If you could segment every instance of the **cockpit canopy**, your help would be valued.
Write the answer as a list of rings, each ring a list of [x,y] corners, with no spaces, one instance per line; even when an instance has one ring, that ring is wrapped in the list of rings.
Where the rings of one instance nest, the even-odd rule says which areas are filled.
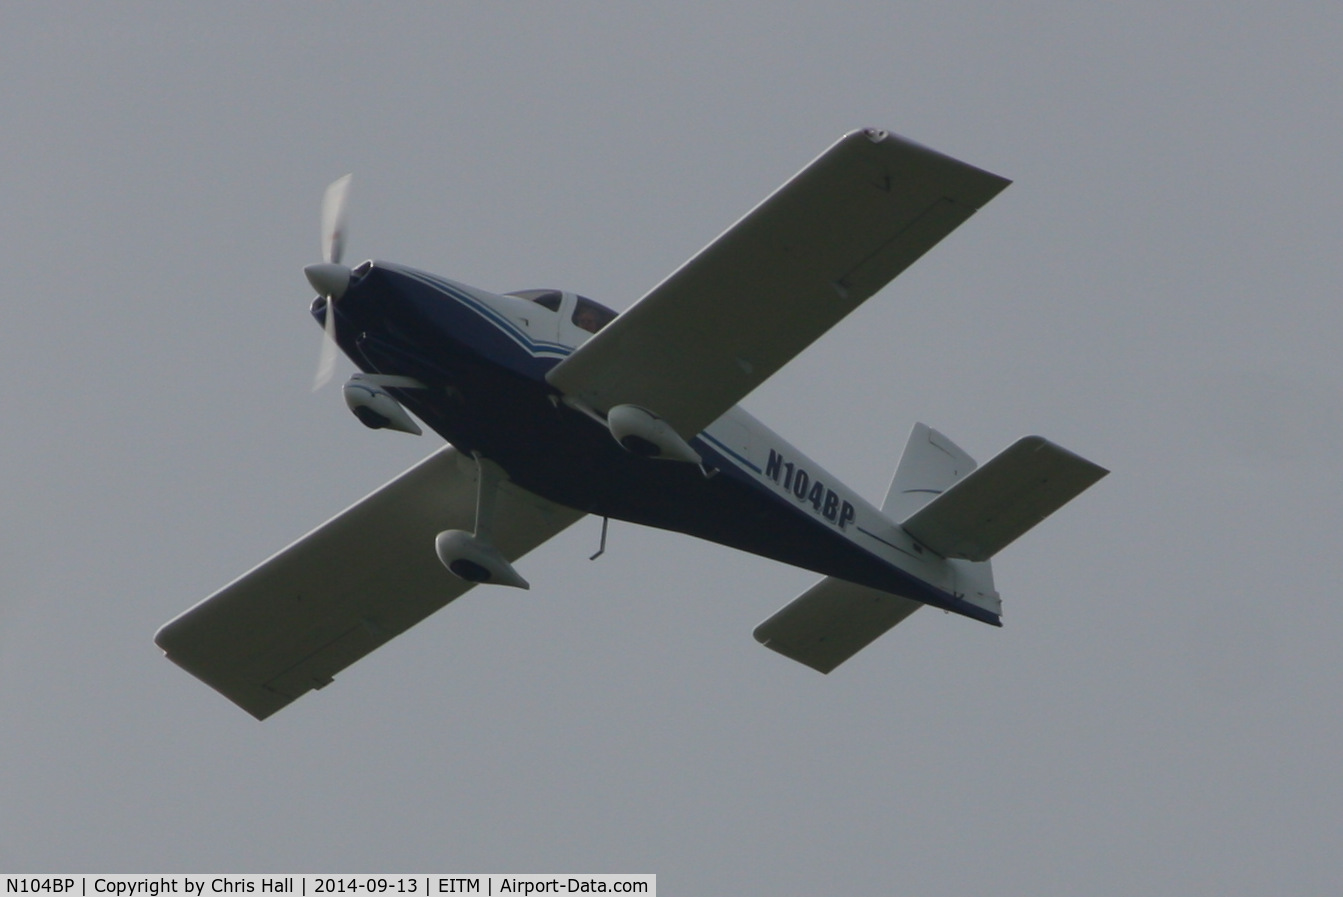
[[[617,316],[616,312],[586,297],[573,294],[575,300],[570,318],[574,325],[590,333],[596,333],[608,324]],[[544,289],[531,289],[512,292],[505,295],[524,299],[557,313],[561,311],[565,294],[561,291]]]

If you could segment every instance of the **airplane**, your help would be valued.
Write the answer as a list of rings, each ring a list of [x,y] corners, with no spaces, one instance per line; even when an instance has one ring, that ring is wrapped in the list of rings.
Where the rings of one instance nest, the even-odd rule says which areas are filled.
[[[621,314],[568,290],[527,290],[501,295],[388,261],[343,266],[348,175],[327,188],[322,217],[323,261],[303,269],[317,295],[310,312],[325,332],[318,384],[329,378],[338,348],[359,368],[342,390],[352,412],[369,428],[422,433],[412,414],[448,443],[429,457],[159,629],[154,642],[175,662],[259,720],[266,718],[479,584],[530,588],[513,563],[587,514],[602,517],[602,550],[611,519],[680,532],[820,573],[823,578],[754,629],[757,641],[784,656],[827,674],[925,604],[1000,627],[1002,610],[989,559],[1109,472],[1040,436],[1023,437],[981,466],[942,433],[915,424],[882,505],[876,507],[736,404],[1009,185],[1009,181],[879,128],[851,131]]]

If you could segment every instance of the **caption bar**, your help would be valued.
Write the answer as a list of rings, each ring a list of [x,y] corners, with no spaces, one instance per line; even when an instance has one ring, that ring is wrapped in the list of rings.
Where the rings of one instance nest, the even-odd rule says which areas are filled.
[[[550,874],[320,875],[310,874],[262,875],[258,874],[224,875],[175,874],[171,875],[46,875],[4,875],[3,897],[11,895],[35,895],[39,897],[139,897],[240,895],[302,897],[325,897],[329,895],[431,897],[460,894],[477,895],[616,894],[656,896],[656,874]]]

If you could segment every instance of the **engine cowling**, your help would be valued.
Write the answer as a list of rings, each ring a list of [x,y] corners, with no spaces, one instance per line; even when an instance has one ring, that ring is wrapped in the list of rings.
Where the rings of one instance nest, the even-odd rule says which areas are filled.
[[[529,583],[522,578],[495,546],[463,530],[447,530],[438,534],[435,541],[435,549],[440,560],[451,573],[469,582],[510,586],[529,590]]]
[[[643,457],[699,464],[702,458],[666,421],[645,409],[634,405],[625,404],[612,407],[607,414],[607,424],[615,440],[629,451]]]
[[[343,393],[347,406],[364,425],[372,429],[390,429],[417,435],[423,432],[411,418],[402,405],[381,386],[357,373],[344,384]]]

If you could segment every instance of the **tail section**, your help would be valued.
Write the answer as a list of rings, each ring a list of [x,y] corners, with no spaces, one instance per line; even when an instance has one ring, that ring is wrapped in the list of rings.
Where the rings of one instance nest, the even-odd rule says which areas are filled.
[[[882,512],[893,521],[906,521],[938,502],[950,490],[976,474],[978,465],[972,457],[943,434],[922,423],[916,423],[906,444],[882,507]],[[996,615],[1001,614],[1001,601],[994,587],[991,566],[987,560],[977,563],[966,560],[948,560],[947,565],[951,574],[952,591],[967,601]]]
[[[823,673],[828,673],[921,607],[920,602],[832,577],[825,577],[756,628],[753,635],[762,645]]]
[[[926,548],[940,556],[944,581],[958,597],[998,615],[1002,611],[988,559],[1105,475],[1108,471],[1038,436],[1024,437],[979,468],[971,457],[942,434],[920,423],[914,427],[881,510]],[[827,576],[755,629],[755,636],[763,645],[826,674],[913,613],[921,604],[911,599]]]
[[[977,464],[967,453],[941,433],[922,423],[916,423],[907,442],[881,509],[886,516],[896,521],[905,520],[977,468]]]
[[[901,521],[901,526],[924,546],[949,559],[985,561],[1107,474],[1105,469],[1037,435],[1022,438],[981,467],[957,481],[931,501]]]

